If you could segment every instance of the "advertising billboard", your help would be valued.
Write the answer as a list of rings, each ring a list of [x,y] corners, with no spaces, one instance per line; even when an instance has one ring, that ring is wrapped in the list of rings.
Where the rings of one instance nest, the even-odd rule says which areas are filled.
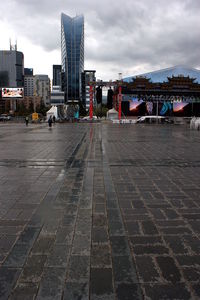
[[[2,98],[23,98],[23,88],[2,88]]]

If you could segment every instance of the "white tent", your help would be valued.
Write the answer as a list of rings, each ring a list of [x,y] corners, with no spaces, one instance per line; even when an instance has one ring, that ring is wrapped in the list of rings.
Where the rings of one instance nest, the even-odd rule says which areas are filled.
[[[118,112],[113,108],[114,109],[110,109],[107,113],[107,119],[112,120],[117,120],[118,118]]]
[[[48,110],[46,114],[47,118],[47,121],[51,115],[53,117],[54,115],[57,120],[58,116],[57,107],[56,106],[52,106],[49,111]]]

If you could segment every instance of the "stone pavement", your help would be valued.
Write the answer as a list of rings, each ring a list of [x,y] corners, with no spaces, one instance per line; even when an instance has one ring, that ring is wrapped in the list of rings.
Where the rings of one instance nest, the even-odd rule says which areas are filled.
[[[200,299],[200,135],[198,131],[191,131],[185,126],[86,124],[56,124],[51,130],[45,125],[31,125],[27,128],[22,124],[0,124],[0,299],[43,299],[90,300],[175,299]]]

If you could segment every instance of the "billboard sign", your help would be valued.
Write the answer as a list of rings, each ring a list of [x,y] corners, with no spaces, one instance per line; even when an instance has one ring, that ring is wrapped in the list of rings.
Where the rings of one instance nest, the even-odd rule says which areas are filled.
[[[23,98],[23,88],[2,88],[2,98]]]

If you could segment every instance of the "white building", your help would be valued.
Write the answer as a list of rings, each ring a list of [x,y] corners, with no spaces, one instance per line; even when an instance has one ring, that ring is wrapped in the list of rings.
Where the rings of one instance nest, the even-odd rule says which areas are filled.
[[[27,97],[33,97],[34,95],[34,76],[32,75],[25,75],[24,78],[24,96]]]
[[[50,80],[48,76],[49,75],[35,75],[34,78],[34,96],[36,96],[41,97],[43,102],[44,102],[45,106],[51,105],[50,104]]]

